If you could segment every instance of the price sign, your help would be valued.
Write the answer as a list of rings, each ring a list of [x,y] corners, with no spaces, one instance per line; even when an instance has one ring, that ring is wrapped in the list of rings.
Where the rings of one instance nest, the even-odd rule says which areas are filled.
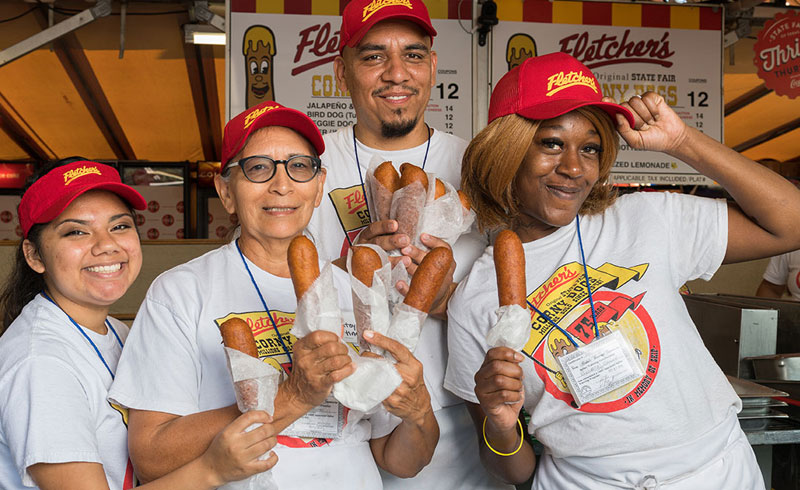
[[[304,112],[312,118],[323,134],[354,124],[356,116],[348,93],[337,87],[333,69],[333,60],[338,54],[341,17],[337,15],[266,13],[258,10],[258,3],[234,2],[230,16],[229,65],[230,72],[228,118],[258,103],[271,100]],[[472,70],[470,49],[464,49],[471,41],[471,35],[463,30],[455,19],[432,18],[433,26],[438,31],[432,49],[439,55],[435,82],[425,114],[426,123],[437,129],[469,140],[472,136]],[[431,16],[435,18],[436,10],[431,9]]]
[[[560,51],[571,54],[592,70],[602,87],[603,94],[621,102],[647,91],[658,92],[687,124],[721,141],[722,137],[722,10],[717,7],[702,7],[690,6],[529,0],[519,7],[512,0],[499,0],[498,5],[499,24],[493,30],[492,78],[495,82],[510,69],[528,57]],[[623,142],[612,175],[612,182],[692,185],[714,183],[685,163],[659,152],[639,151],[631,148]]]

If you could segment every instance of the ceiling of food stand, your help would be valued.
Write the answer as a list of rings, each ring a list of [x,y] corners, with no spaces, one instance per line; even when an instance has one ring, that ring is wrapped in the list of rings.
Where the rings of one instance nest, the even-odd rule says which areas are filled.
[[[96,20],[53,43],[0,67],[0,161],[53,159],[76,155],[108,160],[189,161],[217,160],[224,118],[224,47],[185,45],[181,26],[190,21],[186,2],[147,2],[128,1],[123,54],[120,59],[120,15],[113,15]],[[791,100],[764,89],[752,66],[752,46],[755,31],[734,45],[733,64],[727,49],[724,58],[725,143],[741,150],[752,159],[771,158],[781,161],[800,160],[800,97]],[[46,24],[46,8],[39,7],[28,15],[0,24],[0,50],[40,32]],[[0,20],[12,18],[36,6],[26,0],[5,0],[0,3]],[[57,9],[82,10],[95,4],[90,0],[57,0]],[[120,11],[120,1],[112,3],[114,13]],[[67,16],[55,13],[55,22]],[[770,134],[777,129],[785,130],[781,135]],[[163,15],[134,15],[159,12]]]

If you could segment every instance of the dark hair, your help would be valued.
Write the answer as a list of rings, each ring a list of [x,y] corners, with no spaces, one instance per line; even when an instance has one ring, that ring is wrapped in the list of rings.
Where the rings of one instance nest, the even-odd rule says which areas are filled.
[[[12,270],[0,294],[0,308],[2,312],[3,324],[0,328],[0,335],[2,335],[8,327],[19,315],[26,304],[34,299],[36,295],[44,289],[45,283],[42,275],[31,269],[26,260],[23,249],[24,239],[19,242]],[[87,159],[75,156],[48,163],[37,170],[27,181],[22,193],[24,195],[33,183],[54,169],[68,164]],[[41,233],[47,224],[34,224],[30,229],[26,238],[38,252],[41,245]]]

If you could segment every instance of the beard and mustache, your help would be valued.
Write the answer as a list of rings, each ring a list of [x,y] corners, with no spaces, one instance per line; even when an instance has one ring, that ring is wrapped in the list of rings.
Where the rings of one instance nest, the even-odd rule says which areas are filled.
[[[394,121],[381,121],[381,133],[383,138],[391,139],[404,137],[410,133],[415,128],[420,118],[416,116],[412,118],[401,119]],[[419,94],[419,90],[414,88],[403,85],[402,88],[415,96]],[[392,88],[390,87],[384,87],[373,92],[372,96],[379,96]],[[398,109],[392,112],[402,118],[405,109]]]

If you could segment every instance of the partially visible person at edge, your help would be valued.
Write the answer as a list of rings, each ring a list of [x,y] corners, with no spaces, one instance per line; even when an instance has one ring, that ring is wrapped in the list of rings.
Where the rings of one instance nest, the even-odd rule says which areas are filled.
[[[736,418],[742,402],[703,344],[678,291],[687,280],[711,277],[721,264],[751,260],[800,247],[800,229],[794,220],[800,213],[800,191],[784,179],[684,123],[662,97],[649,91],[620,105],[604,97],[592,72],[569,54],[557,53],[526,60],[521,66],[508,72],[495,86],[490,102],[489,123],[472,141],[465,154],[461,181],[485,230],[511,229],[519,235],[524,247],[527,301],[532,312],[530,337],[522,351],[487,345],[486,332],[495,323],[498,298],[492,248],[488,248],[453,294],[448,308],[450,353],[445,386],[467,400],[481,444],[481,457],[491,472],[507,482],[525,482],[532,474],[537,460],[518,417],[523,406],[531,416],[527,429],[545,446],[533,479],[532,489],[570,489],[575,488],[764,489],[764,482],[751,448]],[[633,193],[615,199],[609,177],[618,149],[617,131],[632,148],[659,151],[683,161],[723,186],[736,202],[672,193]],[[579,370],[592,364],[605,375],[582,379]]]
[[[318,243],[320,254],[329,259],[345,256],[353,241],[376,243],[386,250],[400,249],[410,273],[425,254],[411,245],[410,236],[395,233],[398,224],[393,219],[371,223],[364,197],[364,178],[374,155],[393,163],[396,169],[404,162],[413,163],[459,189],[460,185],[460,164],[466,142],[460,138],[427,126],[424,115],[436,78],[437,55],[431,48],[436,33],[423,1],[389,2],[373,10],[366,10],[370,0],[353,0],[344,8],[340,33],[340,54],[333,63],[339,89],[349,91],[357,120],[355,125],[324,135],[327,150],[322,162],[328,169],[324,202],[315,212],[310,227]],[[510,488],[488,475],[479,463],[476,451],[477,443],[466,408],[461,400],[442,387],[447,357],[445,315],[446,300],[438,302],[425,324],[414,355],[423,363],[425,381],[440,429],[439,441],[431,463],[413,478],[404,480],[382,472],[384,487],[389,489],[470,488]],[[461,277],[486,246],[487,241],[475,232],[463,236],[453,247],[456,262],[455,279]],[[447,244],[434,237],[423,236],[423,243],[430,247]]]
[[[767,266],[763,274],[763,278],[756,291],[756,296],[770,298],[782,298],[787,292],[794,301],[800,301],[800,250],[795,250],[786,253],[771,257]]]
[[[110,306],[124,294],[139,274],[142,256],[133,210],[147,207],[144,198],[132,188],[121,183],[118,172],[110,166],[75,158],[42,167],[24,192],[17,211],[23,235],[9,279],[0,298],[6,327],[0,339],[0,422],[0,488],[7,490],[29,488],[69,490],[127,490],[136,483],[127,454],[126,411],[107,402],[107,396],[129,328],[108,314]],[[214,442],[177,470],[139,489],[209,489],[271,468],[277,460],[274,454],[264,461],[256,459],[276,445],[270,418],[264,411],[253,411],[218,429],[212,436]],[[265,424],[249,433],[243,431],[253,423]]]
[[[221,172],[214,181],[225,209],[239,218],[238,239],[164,273],[153,282],[138,313],[109,398],[130,409],[129,435],[132,461],[140,477],[150,480],[186,463],[211,443],[214,433],[239,415],[232,383],[228,373],[219,326],[230,318],[238,317],[250,325],[258,345],[259,357],[284,375],[274,403],[273,425],[279,433],[275,450],[279,460],[272,473],[280,490],[315,488],[323,484],[331,488],[370,489],[381,487],[377,466],[404,477],[415,474],[430,460],[439,434],[422,377],[422,366],[402,344],[375,333],[371,342],[394,355],[403,382],[374,414],[367,416],[345,408],[330,396],[333,384],[355,372],[346,343],[357,345],[348,273],[333,267],[334,281],[345,322],[344,343],[332,332],[318,330],[298,340],[291,334],[297,303],[289,271],[287,251],[291,240],[303,233],[314,210],[320,203],[326,173],[318,157],[325,149],[319,130],[307,115],[273,102],[263,102],[235,116],[224,128]]]

